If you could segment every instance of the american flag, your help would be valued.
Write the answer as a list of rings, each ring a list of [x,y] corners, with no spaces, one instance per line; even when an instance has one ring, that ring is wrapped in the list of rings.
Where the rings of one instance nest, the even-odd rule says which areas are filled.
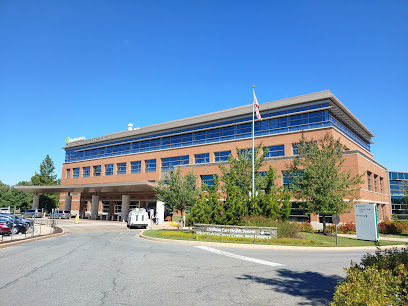
[[[253,101],[256,114],[257,119],[262,120],[259,110],[259,104],[256,97],[255,92],[253,87]]]

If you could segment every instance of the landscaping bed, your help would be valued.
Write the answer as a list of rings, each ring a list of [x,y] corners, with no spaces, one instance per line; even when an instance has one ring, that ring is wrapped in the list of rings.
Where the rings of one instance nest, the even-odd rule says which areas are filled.
[[[311,247],[336,247],[336,238],[333,236],[327,236],[315,233],[310,233],[302,232],[295,238],[260,239],[244,238],[231,237],[208,235],[196,235],[193,231],[189,230],[145,230],[142,235],[156,238],[181,240],[212,242],[231,243],[249,244],[272,245],[300,246]],[[392,245],[404,245],[404,242],[389,241],[383,240],[376,244],[375,242],[358,240],[350,238],[338,237],[338,247],[376,246],[377,245],[381,246]]]

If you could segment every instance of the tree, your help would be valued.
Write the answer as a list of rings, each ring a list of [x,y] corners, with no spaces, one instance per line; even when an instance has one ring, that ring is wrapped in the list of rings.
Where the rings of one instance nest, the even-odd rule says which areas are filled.
[[[403,192],[403,197],[407,199],[408,199],[408,182],[402,181],[403,188],[402,186],[401,188]]]
[[[259,205],[263,215],[269,218],[277,220],[287,221],[289,217],[291,210],[292,206],[290,200],[291,196],[289,190],[283,186],[278,187],[275,183],[278,178],[277,172],[274,168],[270,166],[268,171],[265,177],[265,182],[264,193],[260,197],[260,203]]]
[[[5,207],[16,207],[16,209],[25,210],[31,205],[32,199],[32,195],[15,189],[8,185],[4,184],[0,181],[0,206]],[[20,182],[16,185],[31,185],[27,182]]]
[[[190,223],[194,223],[213,224],[221,221],[219,219],[224,215],[223,206],[223,201],[220,201],[220,195],[218,191],[219,187],[219,179],[216,174],[213,180],[213,184],[209,187],[206,185],[204,185],[200,193],[199,198],[192,208],[190,213],[189,218]]]
[[[5,207],[9,206],[8,203],[8,193],[10,186],[6,184],[5,184],[0,181],[0,207]]]
[[[270,167],[266,177],[262,177],[258,170],[265,164],[264,160],[267,153],[267,148],[261,155],[260,152],[262,145],[255,147],[255,181],[257,192],[254,196],[250,197],[249,192],[252,186],[252,160],[250,151],[237,149],[237,157],[235,158],[229,155],[229,165],[221,164],[220,167],[222,175],[220,180],[224,183],[223,186],[224,199],[220,200],[218,175],[214,179],[213,184],[209,190],[206,186],[199,199],[193,208],[189,217],[191,222],[196,223],[203,223],[229,225],[243,225],[242,217],[250,215],[264,215],[269,218],[277,220],[287,220],[291,209],[290,194],[286,188],[276,186],[275,182],[278,177],[274,168]]]
[[[236,147],[237,156],[236,158],[231,155],[228,158],[228,165],[222,164],[219,167],[221,171],[222,175],[220,179],[223,183],[223,190],[227,195],[227,201],[229,196],[237,196],[247,205],[243,209],[243,215],[247,215],[257,210],[255,205],[256,201],[250,201],[249,193],[252,188],[252,150],[241,150]],[[255,186],[262,186],[263,179],[258,171],[265,163],[265,157],[268,151],[264,149],[261,155],[260,153],[262,149],[262,143],[254,149],[254,160],[255,182]]]
[[[154,187],[157,199],[169,205],[172,210],[176,209],[180,212],[182,217],[187,207],[190,207],[196,202],[199,192],[196,188],[196,178],[192,172],[189,172],[186,176],[182,176],[179,168],[176,170],[172,169],[169,173],[164,179],[168,182],[163,181],[159,181],[157,187]]]
[[[54,164],[48,154],[40,165],[40,173],[36,173],[31,179],[32,185],[39,186],[60,185],[60,181],[57,177],[57,175],[53,173],[55,169]],[[50,211],[54,208],[59,207],[59,194],[41,194],[39,198],[39,208],[43,208],[48,211]]]
[[[326,235],[326,222],[325,217],[335,214],[340,214],[349,210],[351,205],[358,194],[359,189],[357,185],[363,183],[362,179],[362,175],[356,175],[352,177],[350,171],[343,170],[342,166],[344,162],[342,154],[345,148],[341,143],[340,139],[336,140],[331,135],[327,134],[322,138],[317,140],[307,140],[302,136],[301,142],[297,145],[298,153],[293,162],[288,167],[288,172],[291,190],[295,197],[304,201],[303,205],[308,213],[320,214],[323,218],[323,230]]]

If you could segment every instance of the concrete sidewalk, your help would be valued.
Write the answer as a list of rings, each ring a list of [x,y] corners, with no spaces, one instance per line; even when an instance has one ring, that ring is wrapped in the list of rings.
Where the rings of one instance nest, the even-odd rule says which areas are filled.
[[[408,238],[397,238],[384,236],[380,236],[380,241],[382,240],[395,241],[402,242],[406,242],[408,245]],[[357,239],[355,234],[338,234],[339,237],[343,237]]]

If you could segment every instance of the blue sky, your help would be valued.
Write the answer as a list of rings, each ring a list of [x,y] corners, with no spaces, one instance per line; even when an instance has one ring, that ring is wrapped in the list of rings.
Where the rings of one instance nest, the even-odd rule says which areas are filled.
[[[53,160],[59,177],[64,157],[65,138],[83,136],[88,139],[127,129],[130,122],[139,127],[252,103],[252,84],[256,85],[259,103],[329,89],[374,133],[372,151],[375,159],[390,170],[408,172],[408,130],[407,126],[408,104],[406,94],[408,87],[408,1],[164,1],[5,1],[0,1],[0,181],[12,185],[23,180],[29,180],[48,153]]]

